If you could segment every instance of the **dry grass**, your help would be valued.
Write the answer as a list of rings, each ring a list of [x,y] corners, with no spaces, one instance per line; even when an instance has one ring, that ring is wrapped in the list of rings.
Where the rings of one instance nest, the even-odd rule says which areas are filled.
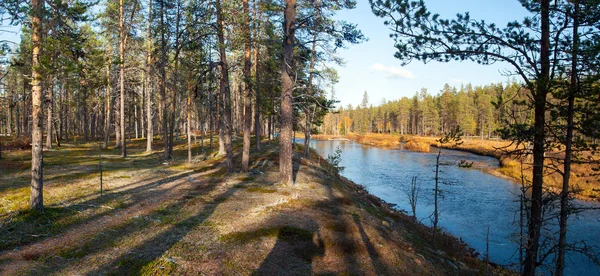
[[[422,152],[426,153],[430,152],[430,145],[426,143],[422,142],[419,142],[414,140],[410,140],[405,144],[404,149],[405,149],[418,152]]]
[[[482,273],[485,267],[482,262],[470,255],[468,249],[454,237],[445,234],[435,246],[429,242],[430,229],[397,212],[353,183],[323,169],[324,160],[313,151],[310,159],[301,159],[299,152],[294,161],[299,168],[294,187],[278,185],[277,152],[275,146],[268,146],[260,153],[253,153],[252,161],[253,174],[224,174],[220,157],[190,164],[184,163],[185,149],[179,145],[175,163],[162,165],[159,155],[143,154],[144,141],[135,141],[130,146],[132,157],[121,159],[117,150],[105,151],[106,195],[99,197],[92,158],[96,154],[90,145],[77,145],[61,153],[62,161],[71,165],[61,167],[58,159],[52,160],[54,152],[49,152],[48,180],[46,190],[46,214],[33,213],[26,211],[27,193],[27,179],[12,183],[0,182],[0,194],[3,200],[1,232],[3,243],[0,248],[0,275],[140,274],[165,275],[269,275],[283,272],[293,274],[406,275],[422,274],[431,275],[470,275]],[[8,173],[9,180],[24,172],[15,169]],[[76,173],[74,177],[55,178],[62,173]],[[510,272],[495,270],[493,274],[505,274]],[[234,162],[240,163],[239,154]]]

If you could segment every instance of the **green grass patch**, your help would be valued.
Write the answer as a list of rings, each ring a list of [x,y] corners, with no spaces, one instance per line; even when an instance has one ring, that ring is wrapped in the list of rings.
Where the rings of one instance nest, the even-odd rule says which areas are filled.
[[[10,218],[10,220],[0,225],[0,232],[4,233],[0,241],[0,251],[16,246],[30,243],[47,237],[60,232],[66,225],[70,225],[79,221],[75,210],[67,208],[56,208],[46,207],[44,213],[27,209],[17,213]]]

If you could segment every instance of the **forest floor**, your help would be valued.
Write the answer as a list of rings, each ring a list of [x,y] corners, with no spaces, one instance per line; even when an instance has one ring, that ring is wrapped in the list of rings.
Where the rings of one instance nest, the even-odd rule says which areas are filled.
[[[520,185],[522,181],[522,176],[525,182],[531,181],[532,173],[532,166],[525,161],[522,166],[520,162],[513,156],[507,155],[505,151],[514,149],[514,147],[509,141],[495,140],[482,140],[478,138],[468,139],[462,138],[462,144],[455,146],[449,145],[443,147],[446,148],[474,153],[474,154],[495,157],[500,161],[500,167],[495,169],[487,168],[483,170],[495,176],[507,178]],[[348,135],[337,136],[335,135],[312,135],[313,138],[319,140],[346,139],[355,141],[361,144],[385,148],[400,149],[403,143],[411,141],[439,148],[438,137],[392,134],[368,134],[362,135],[354,133]],[[575,197],[579,199],[586,200],[600,201],[600,180],[597,170],[596,172],[591,164],[572,164],[571,182],[571,187],[575,187],[576,192]],[[556,193],[560,192],[562,185],[562,176],[557,172],[546,172],[545,179],[546,190]],[[594,159],[600,159],[597,155]],[[551,164],[550,159],[546,163]]]
[[[135,140],[128,144],[129,157],[121,158],[118,149],[103,150],[103,196],[99,192],[99,152],[97,144],[63,144],[62,148],[44,152],[44,191],[45,213],[28,211],[30,151],[21,150],[5,152],[0,162],[0,275],[137,275],[141,274],[178,275],[332,275],[445,275],[508,274],[513,273],[484,264],[462,242],[446,234],[437,235],[436,246],[432,246],[430,229],[392,208],[357,185],[339,176],[323,159],[313,152],[310,159],[302,158],[298,147],[294,160],[296,184],[290,187],[278,184],[278,154],[276,145],[266,145],[251,157],[251,172],[226,174],[221,157],[197,155],[191,164],[185,163],[187,151],[183,142],[175,147],[175,161],[166,164],[161,160],[162,152],[144,153],[145,140]],[[194,144],[194,152],[200,152],[199,144]],[[233,150],[240,151],[238,141]]]

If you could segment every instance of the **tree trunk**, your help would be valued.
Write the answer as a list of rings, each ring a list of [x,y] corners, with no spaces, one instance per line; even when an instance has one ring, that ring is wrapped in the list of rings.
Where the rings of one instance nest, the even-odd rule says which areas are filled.
[[[188,80],[187,111],[187,117],[186,130],[187,134],[188,154],[188,163],[192,163],[192,156],[191,135],[191,95],[192,91],[191,82]]]
[[[135,139],[137,139],[139,138],[138,125],[138,116],[137,107],[138,109],[137,99],[134,105],[134,127]]]
[[[248,172],[249,168],[250,151],[251,143],[252,111],[252,107],[251,103],[252,99],[251,70],[251,44],[250,21],[250,13],[248,0],[243,0],[244,23],[243,24],[245,40],[243,77],[245,85],[244,88],[244,124],[243,128],[244,134],[243,142],[242,165],[242,172]]]
[[[541,25],[540,58],[541,66],[540,75],[536,84],[534,99],[534,125],[535,131],[533,145],[533,170],[531,200],[531,208],[530,219],[528,222],[528,238],[526,244],[526,254],[523,274],[526,275],[534,276],[538,263],[538,256],[540,232],[542,224],[542,211],[543,179],[545,154],[545,115],[549,81],[550,65],[550,48],[549,37],[550,31],[549,12],[550,0],[541,0]]]
[[[120,123],[121,145],[121,152],[123,158],[127,156],[126,146],[125,129],[125,92],[124,81],[125,46],[125,33],[123,11],[123,0],[120,0],[119,9],[119,31],[120,35],[119,46],[119,54],[120,86]]]
[[[46,148],[51,150],[52,146],[52,120],[53,116],[52,112],[53,104],[52,106],[53,96],[53,83],[51,79],[49,85],[48,83],[47,94],[47,100],[46,102],[48,106],[47,107],[47,124],[46,128],[47,133],[46,140]]]
[[[147,137],[146,152],[152,152],[153,133],[152,112],[152,95],[151,74],[152,48],[151,50],[152,24],[152,1],[149,1],[148,6],[148,13],[147,38],[146,53],[147,55],[145,67],[145,77],[144,82],[146,90],[146,109],[147,125],[146,123],[147,131]]]
[[[207,114],[209,118],[209,152],[212,152],[213,148],[213,137],[214,127],[213,123],[214,115],[212,111],[213,107],[212,83],[212,73],[209,82],[208,95],[208,114]],[[212,68],[211,71],[212,72]]]
[[[439,193],[439,173],[440,159],[442,151],[442,148],[440,144],[440,148],[436,157],[436,164],[435,175],[434,182],[435,180],[434,197],[434,203],[433,224],[433,231],[432,238],[433,236],[432,242],[435,246],[435,239],[438,227],[439,217],[438,201]]]
[[[121,113],[120,108],[121,104],[120,101],[117,101],[119,97],[118,98],[116,94],[113,103],[115,107],[113,113],[114,111],[114,115],[113,117],[115,126],[114,129],[116,139],[115,140],[115,146],[116,148],[120,148],[122,144],[121,133],[120,128],[121,130],[120,113]]]
[[[573,18],[573,47],[571,61],[571,78],[568,97],[567,124],[565,145],[566,147],[564,161],[564,165],[562,189],[560,197],[559,239],[558,244],[558,249],[556,265],[556,271],[555,275],[560,276],[564,275],[567,227],[567,222],[569,211],[568,203],[569,199],[569,187],[571,167],[574,121],[574,103],[576,94],[578,90],[578,69],[577,67],[578,61],[577,57],[579,48],[579,15],[580,9],[579,0],[573,0],[574,7]]]
[[[104,130],[104,139],[103,148],[106,149],[108,148],[109,139],[110,135],[110,126],[112,123],[112,102],[111,95],[110,72],[110,66],[111,65],[107,64],[106,71],[107,84],[106,89],[106,110]]]
[[[41,10],[41,0],[31,0],[32,15],[31,22],[32,32],[31,36],[32,42],[32,79],[31,83],[32,99],[32,163],[31,172],[32,172],[30,200],[30,209],[44,212],[43,199],[43,172],[42,129],[42,98],[41,75],[38,71],[40,66],[39,57],[41,48],[40,44],[42,15]]]
[[[255,0],[255,17],[256,23],[254,39],[254,60],[255,82],[255,112],[254,116],[255,126],[255,137],[256,151],[261,151],[261,127],[260,116],[261,96],[260,85],[259,70],[258,65],[259,65],[260,31],[261,16],[262,14],[260,10],[260,4],[259,0]]]
[[[305,106],[306,114],[305,138],[304,143],[304,153],[305,157],[310,157],[310,141],[312,122],[312,115],[311,111],[313,91],[313,76],[315,64],[316,47],[317,35],[317,30],[319,22],[320,12],[320,1],[317,1],[315,6],[316,14],[315,19],[316,21],[313,27],[313,38],[311,52],[311,57],[309,70],[308,91],[308,100],[306,108]]]
[[[165,25],[164,19],[165,15],[165,4],[162,0],[160,6],[161,11],[160,12],[161,16],[160,20],[161,30],[161,64],[159,65],[160,71],[161,76],[159,82],[159,87],[161,96],[162,124],[162,134],[164,146],[164,159],[169,161],[169,146],[167,136],[168,131],[167,126],[166,98],[166,64],[167,60],[166,53],[167,49],[166,48]]]
[[[231,141],[231,106],[229,82],[228,65],[226,57],[226,53],[223,28],[223,18],[221,4],[221,0],[216,0],[217,20],[217,33],[219,45],[219,51],[221,64],[220,65],[221,69],[220,84],[220,91],[222,95],[223,111],[223,115],[221,119],[221,126],[226,158],[227,173],[233,173],[233,155]]]
[[[177,99],[177,92],[179,85],[179,64],[180,42],[177,37],[174,47],[176,50],[174,57],[174,82],[172,86],[172,102],[171,119],[169,131],[169,145],[168,154],[170,158],[174,158],[173,152],[174,142],[175,115],[177,111],[176,109]],[[179,33],[180,29],[180,9],[179,2],[177,2],[177,17],[176,21],[175,31],[176,37]]]
[[[293,151],[292,147],[293,121],[293,98],[292,93],[294,84],[292,79],[294,42],[296,13],[296,0],[286,0],[286,5],[284,13],[284,27],[283,50],[283,56],[281,68],[282,74],[281,101],[280,150],[280,182],[289,186],[293,184],[293,167],[292,163]]]
[[[83,126],[84,138],[84,142],[88,143],[88,137],[89,127],[88,120],[89,116],[88,113],[88,109],[87,102],[84,100],[82,100],[81,105],[83,105],[83,115],[82,113],[83,121]]]

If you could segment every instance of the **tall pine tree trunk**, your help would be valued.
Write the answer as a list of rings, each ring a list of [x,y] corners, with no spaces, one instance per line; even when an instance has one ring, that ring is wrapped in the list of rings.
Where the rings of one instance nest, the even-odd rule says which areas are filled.
[[[52,112],[53,104],[53,82],[54,81],[50,80],[48,85],[47,92],[47,121],[46,132],[47,130],[46,145],[47,149],[51,149],[52,147],[52,120],[53,116]]]
[[[219,47],[221,75],[220,78],[220,92],[222,96],[222,101],[223,115],[221,119],[221,129],[223,145],[225,150],[227,172],[229,173],[233,172],[233,155],[231,141],[232,124],[231,123],[231,105],[230,92],[228,68],[224,37],[223,15],[222,13],[221,0],[216,0],[217,20],[217,32]]]
[[[119,31],[120,35],[119,46],[119,54],[120,86],[120,122],[121,150],[122,158],[127,156],[126,146],[125,129],[125,94],[124,79],[125,45],[125,33],[123,11],[123,0],[120,0],[119,9]]]
[[[256,151],[261,151],[261,132],[260,111],[261,101],[260,80],[259,64],[260,36],[260,26],[262,14],[260,10],[260,4],[259,0],[255,0],[255,18],[256,22],[254,40],[254,61],[255,83],[255,109],[254,113],[255,131],[255,137]]]
[[[32,0],[31,4],[32,12],[31,24],[32,30],[31,38],[32,42],[32,80],[31,84],[32,98],[32,163],[31,168],[32,176],[30,190],[30,205],[31,209],[44,212],[43,199],[43,177],[42,122],[42,93],[40,67],[39,59],[41,48],[40,44],[42,13],[41,4],[42,0]]]
[[[106,110],[104,130],[104,139],[103,148],[107,150],[108,146],[110,135],[110,126],[112,123],[112,104],[113,102],[111,98],[111,94],[110,73],[110,67],[109,63],[107,63],[106,72],[106,76],[107,82],[105,98],[106,96]]]
[[[313,91],[313,77],[315,65],[316,46],[317,38],[317,30],[319,22],[320,10],[320,6],[319,8],[320,1],[317,1],[315,7],[316,13],[315,22],[313,30],[313,38],[311,52],[311,57],[309,70],[308,91],[308,100],[306,108],[306,115],[305,113],[306,121],[305,130],[304,149],[304,153],[306,157],[310,157],[310,141],[312,122],[312,115],[311,111]]]
[[[252,112],[252,108],[251,101],[252,103],[251,69],[251,44],[250,21],[250,13],[248,0],[243,0],[244,24],[243,22],[245,44],[244,55],[244,61],[243,76],[245,84],[244,89],[244,135],[243,142],[242,165],[242,172],[248,172],[249,164],[251,142]]]
[[[148,6],[148,14],[147,37],[146,54],[145,75],[144,83],[146,90],[146,111],[147,123],[146,125],[147,129],[147,137],[146,152],[152,152],[153,133],[152,112],[152,97],[151,72],[152,51],[151,47],[152,27],[152,1],[149,1]]]
[[[574,103],[576,94],[578,90],[578,58],[577,58],[579,47],[579,18],[580,7],[579,0],[573,0],[574,7],[573,18],[573,37],[571,59],[571,77],[568,98],[567,123],[566,133],[564,165],[562,189],[560,197],[559,239],[558,244],[558,249],[555,275],[560,276],[564,275],[567,227],[567,222],[569,211],[568,203],[569,199],[569,187],[571,167],[574,121]]]
[[[280,182],[289,186],[293,184],[293,167],[292,162],[293,152],[292,145],[293,123],[293,97],[292,95],[294,83],[292,77],[294,44],[296,12],[296,0],[286,0],[286,5],[284,13],[284,27],[283,50],[283,56],[281,68],[282,74],[281,101],[280,150]]]
[[[535,131],[533,143],[533,171],[531,197],[531,201],[530,218],[528,222],[528,238],[526,242],[526,252],[523,275],[527,275],[534,276],[538,263],[538,257],[540,233],[542,222],[542,206],[545,151],[545,143],[546,131],[545,133],[546,106],[550,73],[550,42],[549,38],[550,32],[549,12],[550,0],[541,0],[541,11],[540,15],[541,23],[540,60],[541,65],[538,80],[535,85],[534,106],[534,125]]]
[[[186,130],[187,136],[188,156],[188,163],[192,163],[192,156],[191,135],[191,97],[192,89],[191,82],[188,78],[187,109],[187,114]]]
[[[165,14],[165,5],[164,1],[160,1],[160,6],[161,44],[161,61],[159,66],[160,68],[160,73],[159,86],[161,99],[162,121],[162,135],[164,146],[164,159],[169,161],[169,153],[168,140],[167,138],[168,134],[167,123],[166,100],[166,64],[167,60],[166,53],[167,49],[166,43],[165,24],[164,20]]]

